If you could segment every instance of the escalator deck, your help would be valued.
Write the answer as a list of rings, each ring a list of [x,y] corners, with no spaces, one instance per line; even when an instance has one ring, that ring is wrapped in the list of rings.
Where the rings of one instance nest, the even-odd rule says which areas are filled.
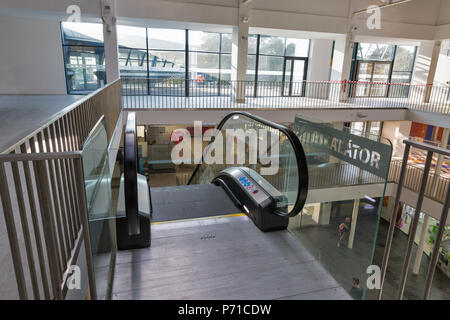
[[[151,222],[158,222],[191,219],[214,216],[228,215],[242,213],[242,211],[236,207],[225,192],[222,187],[211,184],[204,184],[202,185],[192,185],[168,187],[151,188],[151,197],[153,212]]]

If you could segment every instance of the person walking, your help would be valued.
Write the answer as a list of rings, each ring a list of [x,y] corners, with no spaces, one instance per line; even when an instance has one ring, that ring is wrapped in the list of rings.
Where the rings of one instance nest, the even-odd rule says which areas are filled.
[[[350,230],[351,225],[351,221],[350,217],[346,217],[345,221],[339,225],[338,229],[339,239],[338,237],[337,247],[340,247],[345,240],[347,240]]]

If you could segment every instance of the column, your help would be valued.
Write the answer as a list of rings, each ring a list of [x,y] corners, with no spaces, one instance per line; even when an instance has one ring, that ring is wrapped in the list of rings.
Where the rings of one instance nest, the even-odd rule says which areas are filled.
[[[244,2],[240,0],[237,26],[233,27],[232,36],[232,48],[231,71],[231,78],[233,82],[233,100],[238,103],[245,103],[245,86],[247,66],[248,39],[249,23],[249,16],[250,12],[249,7],[249,1]]]
[[[314,39],[310,41],[310,51],[308,65],[307,77],[308,81],[325,81],[330,79],[331,73],[331,65],[332,47],[333,41],[326,39]],[[326,99],[328,95],[329,87],[327,83],[309,83],[306,88],[306,96],[311,98]]]
[[[319,222],[318,220],[319,225],[327,225],[330,223],[332,204],[332,202],[325,202],[320,204],[320,211]]]
[[[440,175],[444,158],[444,156],[440,154],[439,154],[437,158],[436,166],[435,169],[435,173],[433,177],[432,188],[432,192],[433,196],[436,196],[437,190],[437,185]],[[444,128],[442,137],[440,145],[440,147],[445,148],[443,149],[447,148],[449,137],[450,129],[448,128]]]
[[[334,47],[332,65],[330,81],[335,81],[348,80],[350,77],[350,73],[352,61],[354,43],[350,40],[348,36],[341,36],[336,39]],[[332,84],[330,87],[329,99],[333,101],[345,100],[348,89],[348,85],[344,85]]]
[[[428,84],[433,84],[441,46],[441,41],[421,41],[416,58],[412,79],[411,83]],[[421,98],[423,102],[429,102],[431,91],[431,87],[421,87],[416,89],[415,90],[414,95],[418,97],[419,103]]]
[[[102,8],[103,32],[104,40],[105,60],[106,76],[106,80],[108,84],[120,77],[119,67],[118,48],[117,32],[116,19],[116,15],[115,8],[116,10],[115,0],[101,0]]]
[[[419,244],[416,254],[413,269],[413,274],[417,275],[418,273],[419,275],[421,261],[422,259],[424,246],[425,242],[429,219],[429,215],[425,215],[424,221],[422,227],[420,235]],[[415,214],[421,214],[416,212]]]
[[[393,212],[394,208],[395,198],[391,196],[389,197],[387,197],[387,206],[385,207],[383,207],[382,214],[382,218],[383,218],[388,222],[390,222],[390,218],[393,216]]]
[[[383,126],[382,136],[389,139],[392,143],[393,149],[392,155],[392,159],[402,159],[404,151],[405,146],[402,140],[408,139],[410,134],[412,123],[411,121],[384,121]]]
[[[359,209],[360,199],[355,199],[352,213],[351,226],[349,238],[348,243],[348,248],[352,249],[353,247],[354,240],[356,227]]]

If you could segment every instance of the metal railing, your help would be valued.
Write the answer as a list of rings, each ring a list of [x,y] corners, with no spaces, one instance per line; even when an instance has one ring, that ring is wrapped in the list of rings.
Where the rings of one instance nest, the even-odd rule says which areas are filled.
[[[308,109],[327,108],[398,108],[419,110],[439,113],[450,114],[450,87],[418,84],[388,83],[349,81],[298,81],[294,82],[272,81],[252,81],[161,79],[122,77],[122,104],[124,109],[220,109],[247,108],[251,109],[302,108]]]
[[[424,195],[428,198],[432,199],[438,202],[443,204],[446,196],[445,192],[450,184],[450,179],[443,176],[439,175],[435,177],[435,173],[428,173],[427,183],[425,188]],[[418,167],[410,164],[406,164],[405,171],[405,177],[403,183],[403,187],[413,191],[417,193],[420,189],[420,182],[425,168]],[[392,161],[390,167],[388,181],[391,182],[399,183],[400,179],[400,174],[402,165],[402,161]]]
[[[411,140],[404,140],[405,148],[398,179],[398,183],[393,210],[391,216],[382,264],[381,273],[381,288],[379,292],[378,299],[382,298],[384,284],[395,228],[395,216],[399,207],[400,200],[403,187],[408,184],[408,179],[415,178],[417,182],[420,180],[418,191],[418,195],[417,202],[415,206],[415,213],[410,228],[408,238],[408,243],[403,263],[403,267],[400,277],[400,284],[398,290],[398,299],[402,299],[403,297],[409,270],[410,262],[420,215],[424,198],[426,195],[430,176],[429,174],[432,161],[433,152],[446,157],[450,157],[450,150]],[[438,231],[436,236],[432,254],[428,267],[423,296],[423,299],[428,299],[430,292],[438,257],[445,226],[447,221],[448,213],[450,206],[450,188],[447,180],[446,192],[439,223]],[[417,148],[426,151],[427,153],[424,169],[412,174],[408,178],[408,166],[407,164],[411,147]],[[418,172],[419,176],[414,175]]]
[[[89,234],[84,177],[81,153],[82,144],[100,117],[105,114],[108,139],[112,137],[121,110],[120,101],[120,79],[83,98],[56,115],[43,126],[0,154],[0,195],[2,204],[0,211],[3,211],[18,291],[18,298],[23,299],[64,299],[67,293],[66,281],[84,243],[86,257],[90,298],[95,299],[96,295],[93,266]]]

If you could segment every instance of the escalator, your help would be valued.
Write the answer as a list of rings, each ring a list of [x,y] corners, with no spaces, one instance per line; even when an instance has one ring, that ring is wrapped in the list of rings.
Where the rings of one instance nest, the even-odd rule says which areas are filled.
[[[202,161],[195,168],[187,185],[149,189],[144,177],[137,174],[137,148],[135,115],[129,112],[125,135],[125,165],[121,188],[124,195],[123,214],[118,214],[117,222],[118,248],[123,249],[137,248],[150,246],[150,222],[176,221],[200,218],[246,214],[260,230],[265,232],[286,229],[290,217],[296,216],[302,209],[306,200],[308,185],[308,174],[305,154],[301,144],[296,135],[286,127],[245,112],[232,112],[221,121],[210,142],[202,152]]]
[[[350,299],[348,294],[286,228],[291,217],[297,216],[304,206],[307,194],[308,176],[305,154],[299,140],[288,128],[244,112],[232,112],[223,119],[210,142],[203,150],[201,163],[197,165],[186,185],[160,188],[149,188],[145,177],[136,174],[135,126],[133,115],[127,124],[125,144],[125,178],[128,182],[123,214],[119,214],[116,221],[118,249],[114,280],[114,295],[119,299],[344,299]],[[229,129],[258,133],[244,138],[238,135],[228,139],[221,139],[229,133]],[[257,151],[256,162],[252,149],[256,144],[262,152]],[[226,146],[221,153],[220,145]],[[218,161],[211,162],[211,156]]]

